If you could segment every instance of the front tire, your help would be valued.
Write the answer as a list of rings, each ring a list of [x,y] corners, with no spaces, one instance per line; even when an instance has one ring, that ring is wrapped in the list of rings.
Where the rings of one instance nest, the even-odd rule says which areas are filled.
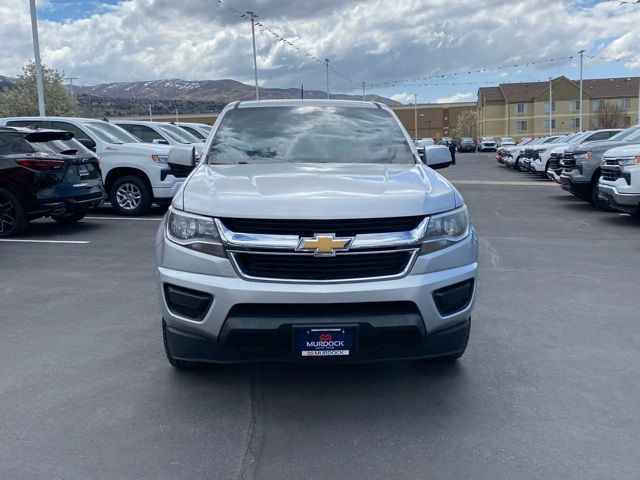
[[[65,225],[72,224],[77,222],[81,220],[86,216],[87,212],[74,212],[76,213],[71,213],[60,215],[52,215],[51,218],[60,224]]]
[[[149,210],[153,199],[153,195],[151,190],[146,181],[138,176],[133,175],[129,175],[118,178],[111,187],[109,197],[113,208],[120,214],[126,216],[133,216],[146,214]]]
[[[21,200],[16,194],[9,190],[5,189],[0,189],[0,238],[16,235],[22,232],[28,223],[24,206]]]

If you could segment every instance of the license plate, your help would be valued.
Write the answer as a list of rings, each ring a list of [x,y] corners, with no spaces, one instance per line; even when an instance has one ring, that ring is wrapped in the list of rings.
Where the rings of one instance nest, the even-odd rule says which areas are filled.
[[[329,327],[325,328],[307,327],[294,327],[294,339],[296,351],[299,356],[308,357],[328,357],[337,356],[341,357],[353,355],[356,341],[356,327]]]
[[[87,166],[85,165],[79,165],[81,166],[77,166],[77,171],[79,176],[82,177],[89,176],[90,174]]]

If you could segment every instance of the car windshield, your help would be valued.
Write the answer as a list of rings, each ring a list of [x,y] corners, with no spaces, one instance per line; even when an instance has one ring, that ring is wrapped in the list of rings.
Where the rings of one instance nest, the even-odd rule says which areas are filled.
[[[402,129],[391,113],[385,109],[360,107],[310,106],[297,106],[236,108],[226,112],[216,133],[207,156],[207,162],[213,164],[242,164],[287,162],[296,163],[344,163],[415,164],[415,157]]]
[[[624,130],[609,138],[609,140],[614,141],[629,140],[633,137],[638,133],[640,133],[640,125],[639,125]]]
[[[177,126],[169,124],[164,125],[156,125],[157,128],[165,135],[174,141],[183,144],[198,143],[201,141],[192,134],[184,130]]]
[[[625,140],[631,142],[639,142],[640,140],[640,129],[638,129],[631,135],[627,136]]]
[[[514,139],[513,138],[505,137],[506,138],[502,138],[502,142],[504,143],[506,142],[510,143],[514,143]]]
[[[70,139],[68,140],[56,140],[45,142],[31,142],[32,147],[37,151],[47,153],[65,154],[68,155],[84,154],[93,156],[94,154],[75,139]]]
[[[468,137],[465,137],[461,139],[461,142],[468,143],[474,142],[473,141],[473,139]]]
[[[87,122],[83,124],[93,133],[102,140],[111,144],[135,143],[139,143],[142,141],[125,130],[113,124],[104,122]]]

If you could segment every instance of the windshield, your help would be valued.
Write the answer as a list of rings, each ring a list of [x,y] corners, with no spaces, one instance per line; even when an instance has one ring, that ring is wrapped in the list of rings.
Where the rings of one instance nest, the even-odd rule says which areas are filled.
[[[93,133],[102,140],[111,144],[135,143],[139,143],[142,141],[125,130],[113,124],[104,122],[87,122],[83,124]]]
[[[513,143],[515,142],[513,138],[507,137],[501,139],[502,143]]]
[[[613,141],[628,140],[635,136],[636,133],[640,133],[640,126],[636,126],[629,128],[622,131],[611,137],[610,138],[609,140]]]
[[[197,137],[186,131],[177,126],[169,124],[156,125],[156,127],[164,134],[174,141],[182,144],[199,143],[200,141]]]
[[[261,107],[232,109],[226,112],[212,142],[206,162],[214,164],[290,162],[295,163],[348,163],[415,164],[415,159],[402,129],[392,115],[386,109],[358,107],[304,106],[287,107]]]
[[[469,143],[473,142],[473,139],[469,137],[464,137],[460,140],[462,141],[460,142]]]

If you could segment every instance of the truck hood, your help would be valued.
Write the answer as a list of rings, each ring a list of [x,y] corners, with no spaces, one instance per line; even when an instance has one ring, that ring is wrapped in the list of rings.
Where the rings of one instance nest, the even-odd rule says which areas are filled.
[[[634,144],[636,143],[630,145],[613,148],[606,151],[605,154],[606,157],[631,157],[640,156],[640,144]]]
[[[182,197],[174,200],[174,207],[190,212],[209,216],[249,218],[322,219],[366,218],[427,215],[453,209],[457,206],[457,192],[446,180],[434,171],[423,165],[323,164],[291,164],[276,163],[255,165],[200,165],[183,188]]]
[[[573,145],[570,151],[586,151],[603,152],[615,147],[629,145],[629,142],[625,141],[594,141],[592,142],[585,142],[578,145]]]
[[[143,154],[148,156],[154,153],[161,156],[168,156],[171,147],[166,145],[143,143],[127,143],[123,144],[110,144],[105,147],[104,152],[116,152],[128,154]]]

